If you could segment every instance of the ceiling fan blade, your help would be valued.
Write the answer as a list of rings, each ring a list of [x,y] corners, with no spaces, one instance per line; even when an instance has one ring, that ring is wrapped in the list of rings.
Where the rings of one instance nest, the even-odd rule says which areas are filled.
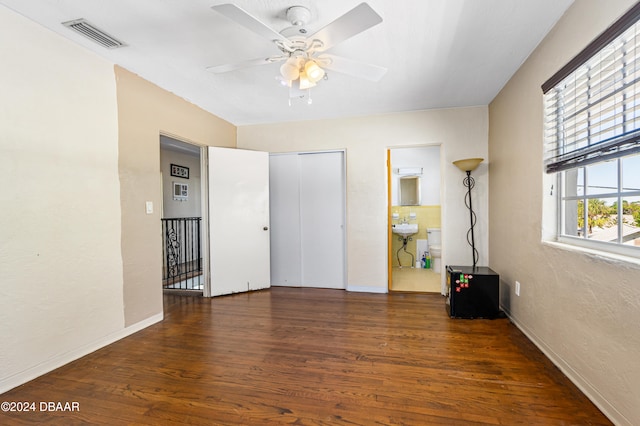
[[[382,17],[375,12],[367,3],[362,3],[351,10],[308,37],[309,40],[317,39],[321,41],[324,45],[314,50],[322,52],[328,49],[339,43],[348,39],[382,22]]]
[[[289,40],[248,13],[244,10],[233,4],[228,3],[219,5],[212,6],[212,9],[230,19],[249,30],[259,35],[272,41],[280,41],[288,45]]]
[[[262,58],[258,58],[244,61],[232,64],[227,64],[216,66],[207,67],[206,70],[213,73],[218,74],[224,73],[236,70],[255,66],[264,65],[272,63],[282,61],[288,58],[285,56],[271,56],[273,57]]]
[[[371,64],[364,63],[335,55],[324,54],[317,57],[319,65],[323,68],[329,70],[356,77],[365,79],[369,81],[376,82],[380,80],[386,72],[387,68]]]

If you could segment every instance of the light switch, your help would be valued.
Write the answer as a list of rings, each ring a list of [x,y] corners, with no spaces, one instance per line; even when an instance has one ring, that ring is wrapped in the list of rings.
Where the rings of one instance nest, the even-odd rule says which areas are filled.
[[[145,206],[146,204],[146,214],[153,214],[153,202],[151,201],[146,201]]]

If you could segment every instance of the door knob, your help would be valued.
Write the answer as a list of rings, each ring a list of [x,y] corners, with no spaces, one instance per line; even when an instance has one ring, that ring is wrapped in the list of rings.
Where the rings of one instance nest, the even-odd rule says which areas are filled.
[[[263,228],[264,231],[267,231],[268,229],[267,225],[266,227],[265,225]]]

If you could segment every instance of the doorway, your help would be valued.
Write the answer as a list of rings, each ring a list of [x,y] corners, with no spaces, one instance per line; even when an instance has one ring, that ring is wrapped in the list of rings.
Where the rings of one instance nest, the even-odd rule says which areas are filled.
[[[162,207],[163,263],[163,290],[168,291],[177,291],[203,295],[208,297],[262,289],[270,287],[269,236],[269,161],[267,152],[193,145],[165,135],[160,135],[160,149],[163,203]]]
[[[436,237],[441,236],[441,194],[440,145],[414,147],[394,148],[387,150],[388,208],[388,274],[389,291],[440,293],[443,274],[440,262],[441,245]]]
[[[201,153],[200,147],[160,134],[160,164],[163,200],[161,210],[163,256],[162,287],[164,291],[184,291],[202,294],[205,283],[202,240],[203,234],[201,182]]]

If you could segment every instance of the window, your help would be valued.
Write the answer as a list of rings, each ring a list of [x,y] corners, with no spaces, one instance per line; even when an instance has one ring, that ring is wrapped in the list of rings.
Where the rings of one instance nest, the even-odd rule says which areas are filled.
[[[558,199],[558,210],[557,236],[560,241],[585,245],[607,251],[640,256],[640,4],[637,4],[574,59],[543,85],[545,112],[545,172],[557,175]]]

